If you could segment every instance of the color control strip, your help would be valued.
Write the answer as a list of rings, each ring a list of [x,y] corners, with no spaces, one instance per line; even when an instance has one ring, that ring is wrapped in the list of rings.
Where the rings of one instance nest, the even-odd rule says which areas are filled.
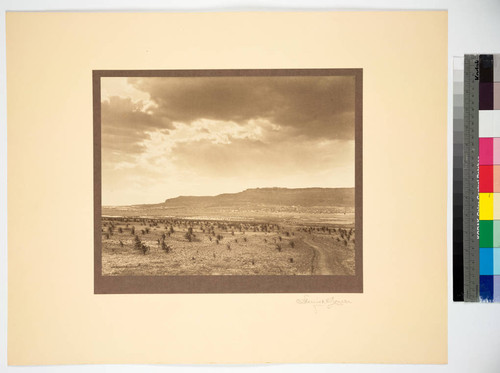
[[[480,300],[484,302],[500,302],[500,62],[500,55],[480,55],[479,78],[479,244],[480,250],[479,254],[480,272]]]

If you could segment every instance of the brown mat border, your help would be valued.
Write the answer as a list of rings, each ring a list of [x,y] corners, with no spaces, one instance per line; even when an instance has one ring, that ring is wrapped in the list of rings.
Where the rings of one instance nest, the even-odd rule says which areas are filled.
[[[363,245],[362,224],[363,205],[362,200],[362,131],[363,69],[265,69],[205,70],[93,70],[93,110],[94,186],[94,294],[112,294],[203,293],[363,293],[363,260],[362,249]],[[229,275],[217,276],[210,275],[198,276],[102,276],[101,237],[101,90],[100,81],[101,77],[214,77],[217,76],[233,77],[244,76],[355,76],[355,230],[356,234],[355,251],[355,276],[308,275],[292,276]]]

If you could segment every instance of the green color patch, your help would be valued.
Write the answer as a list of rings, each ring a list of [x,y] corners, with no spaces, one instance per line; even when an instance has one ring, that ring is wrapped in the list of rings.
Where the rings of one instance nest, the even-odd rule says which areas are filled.
[[[485,248],[483,247],[489,248],[493,247],[494,239],[494,228],[493,221],[491,220],[480,220],[479,223],[479,246]],[[499,229],[499,233],[500,235],[500,231]]]

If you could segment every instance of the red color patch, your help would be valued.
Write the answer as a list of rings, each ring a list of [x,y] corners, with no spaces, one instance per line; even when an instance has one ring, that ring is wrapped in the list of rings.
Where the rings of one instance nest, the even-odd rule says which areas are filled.
[[[494,177],[493,166],[479,166],[479,192],[482,193],[492,193],[494,192],[493,187],[494,182]]]

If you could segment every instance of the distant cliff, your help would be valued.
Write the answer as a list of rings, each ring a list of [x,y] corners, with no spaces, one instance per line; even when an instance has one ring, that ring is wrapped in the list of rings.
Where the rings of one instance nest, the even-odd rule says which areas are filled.
[[[354,207],[354,188],[299,188],[295,189],[283,188],[256,188],[254,189],[248,189],[238,193],[229,193],[212,196],[180,196],[175,198],[167,199],[164,203],[164,207],[217,207],[264,205],[299,206],[303,207],[324,206],[337,206]]]

